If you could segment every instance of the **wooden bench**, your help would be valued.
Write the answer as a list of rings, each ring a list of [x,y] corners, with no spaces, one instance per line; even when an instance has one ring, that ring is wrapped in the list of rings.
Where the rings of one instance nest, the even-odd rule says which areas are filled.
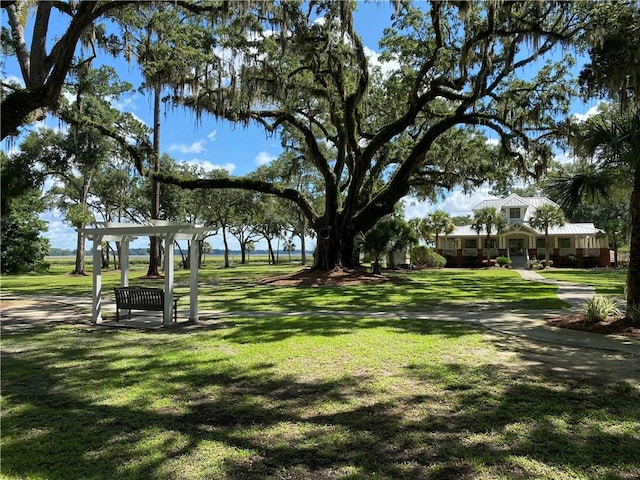
[[[114,288],[116,303],[116,321],[119,322],[120,318],[120,310],[124,309],[128,310],[128,314],[127,318],[131,318],[131,310],[164,311],[164,293],[163,289],[144,287],[131,286],[127,287],[118,287]],[[177,322],[177,306],[178,298],[174,297],[173,302],[174,322]]]

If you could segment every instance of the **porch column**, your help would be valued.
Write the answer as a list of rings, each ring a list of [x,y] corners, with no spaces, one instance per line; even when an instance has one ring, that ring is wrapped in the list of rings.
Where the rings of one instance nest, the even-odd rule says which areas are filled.
[[[102,236],[94,236],[93,241],[93,249],[92,253],[93,265],[92,269],[93,273],[92,292],[92,325],[102,321],[101,312],[101,275],[102,253]]]
[[[174,272],[174,247],[173,242],[176,235],[168,235],[165,239],[165,268],[164,274],[165,278],[164,299],[163,325],[168,325],[172,323],[173,307],[173,294]]]
[[[190,257],[190,308],[189,321],[194,323],[198,321],[198,281],[199,273],[198,269],[200,248],[200,240],[194,237],[191,241],[189,253]]]
[[[123,237],[121,241],[120,250],[120,258],[121,276],[120,285],[124,287],[129,286],[129,245],[130,239],[127,237]]]

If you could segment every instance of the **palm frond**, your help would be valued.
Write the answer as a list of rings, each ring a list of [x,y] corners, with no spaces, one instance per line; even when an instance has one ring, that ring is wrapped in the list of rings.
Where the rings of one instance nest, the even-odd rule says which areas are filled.
[[[583,200],[587,198],[593,201],[600,199],[607,199],[610,193],[611,179],[606,171],[591,166],[586,169],[570,177],[561,177],[551,180],[548,189],[550,196],[565,210],[575,209]]]

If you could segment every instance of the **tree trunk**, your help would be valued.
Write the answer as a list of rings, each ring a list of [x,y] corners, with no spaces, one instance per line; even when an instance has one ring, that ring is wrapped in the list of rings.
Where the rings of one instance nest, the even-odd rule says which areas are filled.
[[[114,254],[114,268],[118,270],[122,270],[121,259],[121,243],[120,241],[116,241],[116,248]]]
[[[627,276],[627,305],[628,309],[640,307],[640,168],[636,167],[634,177],[634,183],[630,205],[631,228],[630,243],[630,255]]]
[[[359,249],[355,246],[356,232],[351,229],[347,230],[333,229],[329,227],[325,227],[316,231],[317,245],[314,254],[314,263],[312,269],[330,271],[340,266],[345,268],[354,269],[360,266],[359,257]]]
[[[270,264],[274,265],[276,264],[276,260],[271,240],[270,238],[266,238],[268,247],[269,263]]]
[[[549,267],[550,260],[549,247],[549,242],[548,229],[545,235],[545,268]]]
[[[242,243],[240,244],[241,252],[241,264],[245,265],[247,259],[246,248],[246,244]]]
[[[224,268],[228,268],[230,267],[229,254],[229,249],[225,226],[223,224],[222,231],[222,235],[224,247]]]
[[[154,174],[159,172],[160,166],[160,87],[156,86],[154,90],[154,122],[153,145],[153,165],[152,169]],[[147,276],[154,277],[160,276],[159,271],[160,262],[159,245],[159,239],[156,237],[150,237],[150,255]],[[150,213],[152,219],[158,219],[160,207],[160,183],[152,177],[152,193]]]
[[[84,235],[80,230],[85,227],[83,225],[78,229],[77,240],[77,244],[75,262],[75,267],[72,275],[86,275],[85,270],[85,240]]]
[[[103,247],[102,252],[102,269],[108,269],[109,267],[110,261],[109,246],[107,242]]]
[[[301,265],[305,266],[307,262],[306,255],[306,245],[305,236],[303,233],[301,236],[300,234],[301,246]]]
[[[488,234],[486,241],[485,247],[487,250],[487,267],[490,267],[490,258],[491,254],[490,247],[490,234]]]

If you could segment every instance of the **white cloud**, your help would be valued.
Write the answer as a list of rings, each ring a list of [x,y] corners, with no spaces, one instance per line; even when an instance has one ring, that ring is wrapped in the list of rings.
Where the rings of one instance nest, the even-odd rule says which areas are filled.
[[[193,154],[193,153],[197,154],[206,151],[204,146],[205,140],[199,140],[189,145],[185,144],[173,144],[169,146],[169,151],[177,151],[183,154]]]
[[[112,97],[107,98],[111,107],[123,113],[126,112],[130,112],[131,110],[135,110],[135,105],[133,96],[126,96],[119,99]]]
[[[599,105],[595,105],[590,108],[586,112],[582,114],[576,113],[572,115],[572,118],[576,121],[580,123],[584,122],[585,121],[589,118],[599,113]]]
[[[428,201],[421,201],[407,196],[403,201],[405,208],[405,218],[423,218],[428,214],[440,209],[453,216],[462,216],[472,214],[472,209],[482,201],[492,197],[488,194],[491,188],[487,185],[483,185],[471,193],[465,194],[462,190],[456,189],[447,193],[446,197],[440,202],[434,204]]]
[[[77,232],[67,224],[63,222],[61,212],[49,210],[38,216],[47,223],[48,230],[41,235],[50,240],[50,245],[55,248],[59,248],[72,249],[76,248],[77,240]]]
[[[388,75],[391,73],[400,69],[400,64],[396,61],[385,62],[387,61],[381,61],[379,53],[368,47],[364,45],[364,52],[368,59],[370,68],[380,67],[381,71],[384,76]]]
[[[575,157],[572,155],[566,152],[562,152],[554,156],[554,160],[561,164],[567,164],[572,163],[575,161]]]
[[[215,164],[207,160],[203,160],[195,158],[192,159],[181,163],[201,168],[206,172],[210,172],[216,170],[226,170],[231,175],[236,168],[236,165],[233,163],[219,164]]]
[[[213,142],[214,141],[216,140],[217,134],[217,130],[214,129],[214,130],[210,132],[207,136],[208,139]]]
[[[260,166],[266,165],[276,159],[277,157],[267,152],[263,151],[261,151],[255,158],[255,163]]]

